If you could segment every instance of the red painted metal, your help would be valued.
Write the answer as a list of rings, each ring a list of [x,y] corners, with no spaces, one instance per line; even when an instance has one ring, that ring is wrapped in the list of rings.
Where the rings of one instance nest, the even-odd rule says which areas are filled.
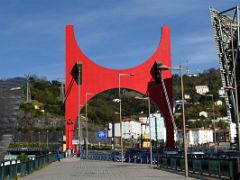
[[[89,59],[80,49],[74,35],[74,29],[72,25],[67,25],[66,28],[66,89],[65,87],[66,95],[65,107],[66,127],[66,143],[67,149],[76,147],[71,143],[74,136],[74,126],[76,122],[78,113],[78,94],[77,71],[75,66],[76,62],[82,62],[82,85],[80,85],[80,101],[81,109],[86,103],[86,93],[89,92],[97,94],[110,89],[118,88],[118,83],[119,73],[129,74],[134,72],[134,76],[127,77],[123,76],[121,78],[121,88],[125,88],[137,91],[145,95],[150,97],[150,99],[156,103],[164,117],[167,130],[167,138],[166,147],[174,147],[174,130],[167,104],[161,84],[155,81],[154,77],[156,72],[155,67],[155,62],[161,60],[165,66],[171,66],[170,30],[171,29],[167,26],[162,27],[162,33],[161,40],[156,50],[150,58],[142,64],[132,68],[120,70],[111,69],[100,66]],[[172,104],[172,74],[171,70],[165,70],[162,74],[165,83],[169,98]],[[87,96],[87,102],[93,97],[91,96]]]

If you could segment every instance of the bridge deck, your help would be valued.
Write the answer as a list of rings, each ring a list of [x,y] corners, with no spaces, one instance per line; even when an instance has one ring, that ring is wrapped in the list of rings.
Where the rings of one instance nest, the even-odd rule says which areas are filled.
[[[130,164],[126,163],[122,164],[117,162],[107,161],[82,160],[74,158],[64,159],[60,162],[53,163],[46,167],[27,176],[22,178],[24,180],[32,180],[36,179],[47,180],[51,179],[52,180],[80,180],[78,179],[85,180],[142,180],[154,180],[179,179],[184,179],[184,176],[163,171],[156,169],[150,169],[148,165],[140,164]],[[192,177],[188,179],[193,179]]]

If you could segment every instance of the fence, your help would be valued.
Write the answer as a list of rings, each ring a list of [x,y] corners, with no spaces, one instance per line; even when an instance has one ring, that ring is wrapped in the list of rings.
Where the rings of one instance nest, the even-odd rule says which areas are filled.
[[[210,176],[219,178],[232,179],[238,179],[238,175],[239,171],[238,166],[239,168],[238,162],[240,164],[238,160],[239,159],[227,159],[197,158],[188,158],[188,168],[189,172],[203,176]],[[184,162],[184,158],[182,157],[163,157],[159,156],[159,158],[157,161],[157,156],[153,156],[153,164],[158,164],[159,167],[164,168],[180,171],[184,171],[185,169]],[[149,156],[133,156],[132,158],[129,154],[129,156],[124,158],[124,161],[127,162],[132,163],[130,162],[137,163],[150,164],[150,160]],[[89,159],[96,160],[102,160],[109,161],[113,160],[113,155],[111,154],[97,153],[90,153],[87,158]],[[121,156],[119,155],[114,157],[116,161],[121,161]],[[83,154],[82,153],[81,158],[85,159],[87,155]]]
[[[100,160],[111,161],[112,159],[112,155],[106,154],[89,154],[87,158],[89,159],[96,160]],[[82,157],[85,158],[87,157]]]
[[[237,167],[237,159],[212,159],[208,158],[200,159],[188,158],[188,168],[190,173],[192,173],[202,175],[211,176],[221,178],[225,178],[232,179],[236,178],[237,172],[238,172]],[[185,170],[184,163],[184,158],[180,157],[160,157],[159,160],[159,165],[161,168],[165,168],[174,170],[183,171]]]
[[[55,161],[57,161],[57,155],[55,154],[49,154],[47,155],[43,155],[35,157],[34,160],[28,160],[20,162],[20,160],[13,160],[6,162],[1,163],[0,170],[0,179],[15,179],[15,178],[27,175],[34,171],[43,167]]]
[[[114,155],[112,154],[96,153],[89,153],[88,157],[87,158],[85,153],[83,153],[82,155],[81,153],[81,158],[84,159],[99,160],[112,161],[114,159]],[[127,163],[137,163],[146,164],[150,164],[150,157],[146,155],[144,157],[143,155],[133,156],[128,155],[127,158],[124,154],[123,160]],[[122,159],[121,154],[117,154],[119,155],[115,155],[115,161],[122,161]],[[153,160],[152,162],[153,164],[157,164],[157,156],[153,156]]]

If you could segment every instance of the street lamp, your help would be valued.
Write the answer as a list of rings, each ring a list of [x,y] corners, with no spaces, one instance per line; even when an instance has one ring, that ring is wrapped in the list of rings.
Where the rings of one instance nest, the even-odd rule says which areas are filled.
[[[165,65],[163,65],[161,61],[156,62],[157,64],[157,71],[158,69],[161,74],[163,70],[178,70],[180,72],[181,86],[182,105],[182,109],[183,125],[183,133],[184,149],[184,155],[185,171],[185,177],[188,177],[188,163],[187,150],[186,133],[185,118],[185,114],[184,97],[184,93],[183,82],[182,67],[180,64],[179,67],[169,67]]]
[[[151,124],[150,115],[151,111],[150,110],[150,98],[148,97],[143,98],[139,97],[135,97],[135,99],[146,100],[148,100],[148,109],[149,123],[148,122],[149,128],[149,132],[150,144],[149,142],[150,150],[150,165],[152,168],[152,149],[151,134]]]
[[[121,83],[120,85],[121,81],[121,77],[124,76],[134,76],[134,74],[130,73],[132,74],[123,74],[119,73],[118,75],[118,79],[119,95],[119,112],[120,126],[120,130],[121,136],[120,136],[121,152],[121,157],[122,161],[121,161],[123,164],[123,148],[122,133],[122,114],[121,110],[122,112],[121,107],[121,91],[120,93]]]
[[[48,131],[49,133],[48,128],[46,132],[47,138],[47,150],[48,148]]]
[[[80,87],[82,83],[82,62],[77,62],[76,64],[78,72],[77,76],[78,90],[78,137],[79,143],[78,145],[79,157],[81,160],[81,138],[82,140],[81,131],[81,121],[80,112],[81,108],[80,106],[80,102],[81,96],[80,98],[81,93],[80,92],[81,88]]]
[[[86,97],[85,101],[86,100],[85,114],[86,122],[86,158],[88,158],[88,103],[87,102],[88,96],[93,95],[93,93],[87,92],[86,93],[85,99]]]
[[[40,147],[40,131],[38,131],[38,133],[39,145]]]

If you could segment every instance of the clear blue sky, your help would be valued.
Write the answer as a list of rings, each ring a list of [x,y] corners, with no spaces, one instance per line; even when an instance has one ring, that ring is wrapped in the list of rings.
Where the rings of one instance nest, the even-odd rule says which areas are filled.
[[[238,0],[0,0],[0,78],[5,78],[19,76],[29,73],[41,76],[45,76],[49,79],[55,79],[64,77],[65,59],[65,24],[73,24],[75,27],[75,32],[78,43],[85,54],[95,62],[104,66],[116,69],[132,67],[145,61],[155,50],[160,38],[162,25],[169,25],[171,29],[172,59],[174,67],[181,64],[185,67],[187,60],[190,67],[190,72],[200,72],[211,67],[218,67],[216,52],[211,26],[209,8],[211,6],[221,11],[240,4]]]

